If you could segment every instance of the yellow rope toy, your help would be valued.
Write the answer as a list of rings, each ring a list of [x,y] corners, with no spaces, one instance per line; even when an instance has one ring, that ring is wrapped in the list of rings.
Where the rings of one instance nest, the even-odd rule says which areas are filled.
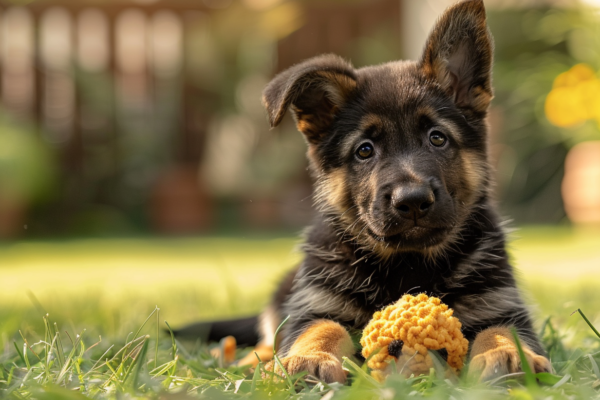
[[[374,314],[373,318],[365,328],[360,343],[362,347],[362,354],[368,361],[368,365],[372,370],[372,376],[382,382],[391,370],[391,363],[396,362],[397,370],[407,375],[427,373],[434,364],[427,350],[447,349],[447,362],[453,371],[458,371],[462,368],[464,359],[468,350],[468,342],[464,337],[461,331],[461,323],[453,314],[452,310],[438,298],[420,294],[416,296],[405,295],[397,302]],[[377,349],[379,352],[369,358]]]

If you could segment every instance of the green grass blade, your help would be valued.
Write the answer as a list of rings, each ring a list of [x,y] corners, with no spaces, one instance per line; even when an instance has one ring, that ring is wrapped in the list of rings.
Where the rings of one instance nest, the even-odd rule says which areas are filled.
[[[55,331],[58,338],[57,343],[57,355],[60,361],[60,363],[62,366],[65,362],[64,349],[61,338],[56,321],[54,324]]]
[[[553,385],[553,388],[558,388],[560,387],[571,379],[571,375],[569,374],[567,374],[561,378],[558,382]]]
[[[578,307],[577,311],[581,316],[587,324],[592,330],[596,335],[599,339],[600,338],[600,334],[598,331],[592,324],[588,319],[584,313]]]
[[[63,365],[59,374],[55,382],[57,384],[61,384],[63,380],[66,376],[69,370],[73,365],[73,360],[80,343],[82,339],[82,335],[77,335],[77,340],[74,344],[69,354],[65,359]]]
[[[30,369],[30,367],[26,361],[23,355],[23,354],[19,348],[16,342],[13,342],[18,355],[19,355],[20,359],[22,360],[23,364],[27,366],[27,369]]]
[[[260,361],[259,363],[255,369],[252,379],[251,389],[250,390],[252,394],[256,391],[257,385],[261,378],[261,370],[263,365]],[[257,357],[258,359],[258,354]]]
[[[173,367],[177,365],[178,358],[176,355],[176,358],[162,365],[160,365],[154,369],[149,372],[149,374],[155,377],[161,376],[170,370],[174,368]]]
[[[126,356],[132,360],[128,367],[123,375],[122,381],[125,382],[127,381],[133,368],[138,364],[137,362],[142,351],[145,346],[147,349],[147,344],[149,339],[149,335],[147,335],[142,342],[135,346],[133,350]],[[124,362],[120,365],[124,368]]]
[[[283,366],[278,356],[276,354],[274,357],[275,363],[278,365],[287,381],[291,389],[293,389],[294,385],[287,371]],[[273,373],[275,371],[275,367],[274,369]]]
[[[19,332],[19,333],[24,342],[29,350],[30,350],[32,354],[34,354],[39,361],[41,361],[41,359],[36,352],[32,349],[24,335],[22,333],[20,329]],[[24,356],[26,353],[26,351],[24,351]]]
[[[158,309],[156,306],[155,308],[152,312],[146,319],[143,323],[138,329],[134,335],[134,338],[137,338],[139,334],[143,329],[147,323],[156,312],[157,314]]]
[[[102,360],[105,359],[106,355],[113,349],[114,345],[111,345],[102,355],[102,356],[98,358],[98,359],[94,364],[90,370],[84,374],[84,377],[86,377],[93,372],[97,370],[95,369],[100,367],[98,367],[98,363]],[[103,364],[100,365],[104,365],[104,362]]]
[[[27,345],[25,342],[23,345],[23,356],[25,360],[27,367],[28,371],[29,369],[30,371],[31,367],[28,357],[27,350]]]
[[[549,385],[553,386],[558,384],[564,377],[559,376],[549,373],[546,372],[536,373],[535,375],[538,381],[547,385]]]
[[[273,352],[275,355],[277,348],[277,341],[278,335],[281,329],[290,318],[291,316],[289,315],[281,322],[276,330],[274,338],[273,348]]]
[[[149,341],[145,341],[142,347],[135,360],[135,369],[133,373],[133,378],[132,387],[134,390],[138,388],[138,384],[140,376],[146,355],[148,349]]]
[[[157,311],[156,318],[156,343],[155,348],[154,367],[156,368],[158,360],[159,343],[160,333],[160,319],[159,315],[160,313],[160,309],[156,306]]]
[[[524,352],[517,332],[515,328],[510,328],[513,335],[514,341],[518,351],[521,363],[521,367],[525,375],[525,383],[528,388],[533,388],[538,386],[537,381],[535,375],[531,369]]]
[[[342,367],[351,374],[363,380],[374,387],[378,387],[379,383],[369,374],[355,363],[347,357],[343,357]]]
[[[177,354],[177,346],[175,338],[173,331],[167,321],[166,320],[164,321],[168,328],[170,333],[172,344],[172,355],[173,359],[175,359]]]
[[[592,369],[596,377],[596,379],[600,380],[600,371],[596,362],[591,354],[586,355],[589,359],[592,366]]]

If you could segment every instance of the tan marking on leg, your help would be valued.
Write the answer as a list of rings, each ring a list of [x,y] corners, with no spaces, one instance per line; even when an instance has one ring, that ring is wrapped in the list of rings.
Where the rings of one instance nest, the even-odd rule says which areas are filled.
[[[345,382],[346,374],[342,368],[342,357],[354,354],[354,347],[349,334],[342,326],[335,322],[328,320],[318,320],[306,329],[293,344],[287,356],[281,359],[281,363],[290,376],[304,371],[326,382]],[[273,371],[274,362],[270,362],[265,368],[269,371]],[[277,365],[274,373],[282,374]]]
[[[491,378],[507,374],[521,371],[521,365],[518,350],[513,340],[511,331],[507,328],[503,327],[493,327],[480,332],[477,336],[471,348],[471,360],[469,366],[469,374],[473,376],[479,376],[479,380],[487,380]],[[534,373],[545,372],[551,371],[551,365],[548,359],[534,352],[521,340],[522,347],[529,365]]]
[[[262,362],[267,362],[273,359],[273,348],[275,337],[275,332],[281,321],[278,314],[273,305],[268,305],[259,317],[258,329],[261,340],[259,342],[253,350],[239,361],[238,366],[249,365],[256,367],[259,362],[255,354],[256,353]]]
[[[211,350],[210,353],[214,358],[218,358],[223,357],[223,361],[228,364],[233,362],[235,359],[237,344],[236,338],[232,336],[228,336],[221,339],[220,346]]]
[[[248,354],[239,361],[238,364],[240,366],[249,365],[254,368],[258,365],[259,361],[258,362],[257,354],[262,362],[267,362],[273,359],[273,346],[265,343],[261,342]]]

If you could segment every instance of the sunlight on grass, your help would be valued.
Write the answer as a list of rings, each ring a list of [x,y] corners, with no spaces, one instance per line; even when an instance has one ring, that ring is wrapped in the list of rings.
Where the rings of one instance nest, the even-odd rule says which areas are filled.
[[[260,312],[281,276],[300,261],[301,254],[293,250],[299,239],[257,240],[224,238],[79,240],[55,242],[29,242],[6,244],[0,247],[0,305],[0,394],[26,398],[118,398],[122,392],[150,398],[166,392],[196,394],[213,399],[238,397],[265,398],[319,398],[323,395],[349,399],[384,398],[403,393],[431,399],[466,398],[521,398],[590,399],[597,377],[598,339],[576,311],[579,307],[595,326],[599,326],[600,294],[600,231],[532,227],[520,230],[513,238],[510,248],[514,264],[518,267],[520,284],[530,293],[531,303],[537,303],[537,326],[545,326],[543,337],[556,373],[536,376],[545,386],[525,385],[516,377],[484,387],[475,385],[464,376],[458,380],[437,378],[436,373],[408,379],[393,376],[384,385],[369,383],[366,369],[344,360],[353,382],[351,386],[317,384],[311,387],[302,377],[292,381],[274,379],[264,371],[252,372],[240,366],[222,364],[222,360],[211,357],[206,343],[184,345],[172,341],[164,332],[166,319],[172,327],[205,318],[223,318]],[[247,353],[247,349],[238,351],[238,358]],[[149,314],[148,324],[140,329]]]
[[[271,292],[284,273],[300,261],[302,255],[293,249],[299,239],[258,240],[223,238],[186,238],[182,239],[102,239],[53,242],[28,242],[8,244],[0,247],[0,264],[2,268],[0,294],[2,325],[0,333],[12,335],[19,329],[36,329],[37,317],[47,312],[56,319],[74,326],[100,326],[100,331],[114,334],[124,332],[142,320],[157,304],[161,309],[161,315],[174,326],[206,318],[220,318],[257,313],[268,300]],[[600,230],[575,230],[551,227],[528,227],[515,232],[510,248],[514,263],[518,268],[522,285],[531,294],[532,302],[537,304],[538,316],[542,319],[549,315],[562,322],[569,321],[569,313],[580,307],[588,312],[594,321],[599,316],[600,301]]]
[[[163,316],[176,325],[204,318],[222,318],[226,316],[257,313],[268,300],[268,296],[284,272],[298,262],[300,255],[292,251],[297,239],[261,240],[207,238],[195,239],[162,240],[158,239],[88,240],[48,242],[17,243],[0,248],[0,264],[3,268],[0,283],[0,303],[4,305],[0,314],[14,315],[16,311],[40,315],[47,312],[59,320],[101,325],[104,332],[120,332],[137,323],[156,305],[161,307]],[[0,331],[14,333],[18,327],[5,321]]]
[[[550,316],[564,327],[563,333],[567,336],[574,336],[576,331],[573,325],[580,327],[580,318],[571,317],[571,313],[580,308],[586,310],[595,323],[600,324],[600,229],[559,227],[526,227],[514,233],[510,246],[513,262],[517,270],[519,279],[526,292],[530,294],[530,300],[538,317],[538,321]],[[579,339],[572,337],[572,342]]]

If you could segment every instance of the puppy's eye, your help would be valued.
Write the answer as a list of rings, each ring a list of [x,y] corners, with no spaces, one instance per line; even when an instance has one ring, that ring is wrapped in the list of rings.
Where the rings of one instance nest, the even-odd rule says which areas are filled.
[[[374,149],[372,144],[368,143],[362,143],[356,152],[357,157],[361,159],[366,159],[370,157],[374,154]]]
[[[431,131],[429,135],[429,139],[431,144],[437,147],[440,147],[444,145],[447,141],[447,139],[445,135],[438,131],[434,130],[432,131]]]

